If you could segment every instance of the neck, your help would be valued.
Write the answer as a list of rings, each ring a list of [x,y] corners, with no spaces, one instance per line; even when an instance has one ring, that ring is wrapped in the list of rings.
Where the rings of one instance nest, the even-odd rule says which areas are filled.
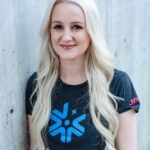
[[[72,84],[79,84],[84,82],[88,79],[86,79],[85,70],[85,65],[83,59],[82,61],[72,60],[60,60],[60,76],[61,80],[65,82],[65,83]]]

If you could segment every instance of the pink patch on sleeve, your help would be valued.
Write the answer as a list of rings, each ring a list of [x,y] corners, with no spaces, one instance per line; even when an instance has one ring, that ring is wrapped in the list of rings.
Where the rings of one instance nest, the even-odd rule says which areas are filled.
[[[131,106],[139,102],[139,98],[135,98],[131,99],[129,106]]]

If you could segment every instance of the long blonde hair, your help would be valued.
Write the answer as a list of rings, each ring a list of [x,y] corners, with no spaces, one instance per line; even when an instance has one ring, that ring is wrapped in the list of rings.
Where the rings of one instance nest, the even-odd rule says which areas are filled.
[[[71,2],[76,4],[82,8],[84,12],[85,16],[86,24],[87,31],[90,36],[91,40],[91,44],[86,53],[85,62],[85,69],[89,87],[89,96],[90,94],[89,108],[92,118],[94,124],[97,130],[105,139],[106,145],[104,150],[116,150],[115,145],[115,140],[118,129],[118,114],[116,110],[117,109],[117,105],[115,97],[110,93],[109,88],[110,83],[113,77],[114,72],[113,65],[113,58],[111,54],[108,50],[104,40],[102,36],[102,32],[101,30],[99,13],[93,0],[76,0],[51,0],[50,4],[47,11],[42,24],[40,34],[42,39],[41,50],[40,58],[37,72],[38,76],[37,77],[37,84],[35,89],[32,95],[37,91],[37,99],[33,109],[32,116],[32,122],[31,131],[34,136],[35,140],[34,150],[44,150],[45,146],[43,140],[42,133],[41,135],[43,129],[48,123],[51,112],[51,94],[54,86],[59,75],[59,59],[53,49],[51,45],[50,32],[49,33],[50,27],[50,23],[51,13],[54,6],[55,5],[60,2]],[[104,125],[101,121],[103,116],[108,123],[108,127],[104,126]]]

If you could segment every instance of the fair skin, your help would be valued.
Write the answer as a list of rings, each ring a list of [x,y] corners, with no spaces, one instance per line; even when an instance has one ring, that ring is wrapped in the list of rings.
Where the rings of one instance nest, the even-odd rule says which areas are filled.
[[[31,115],[28,115],[27,118],[28,123],[28,127],[29,131],[27,132],[29,132],[30,142],[29,149],[32,150],[33,150],[33,147],[35,142],[33,141],[35,141],[32,135],[31,134],[31,129],[32,119]]]
[[[116,139],[116,144],[117,150],[137,150],[137,133],[136,118],[136,114],[134,110],[131,110],[127,111],[123,113],[119,114],[119,128],[118,133]]]
[[[84,14],[81,8],[78,6],[74,4],[70,3],[59,3],[54,7],[51,20],[51,27],[50,32],[52,45],[54,49],[54,51],[58,54],[60,61],[60,66],[61,70],[60,71],[60,75],[61,79],[68,83],[73,84],[78,84],[78,83],[86,80],[86,78],[84,68],[84,61],[85,53],[90,43],[90,38],[87,32]]]
[[[88,79],[86,79],[86,77],[84,67],[84,62],[85,54],[90,44],[90,38],[87,32],[84,14],[81,8],[78,6],[72,3],[64,3],[64,2],[58,4],[54,6],[52,13],[51,22],[50,33],[52,46],[55,51],[58,55],[60,60],[60,77],[65,83],[72,84],[78,84],[83,82]],[[132,110],[126,112],[119,115],[119,119],[120,125],[116,140],[116,142],[117,150],[136,150],[136,116],[134,111]],[[30,135],[30,150],[32,150],[32,146],[34,145],[34,140],[31,134]],[[29,130],[29,134],[30,132],[31,121],[31,117],[32,116],[28,115]]]

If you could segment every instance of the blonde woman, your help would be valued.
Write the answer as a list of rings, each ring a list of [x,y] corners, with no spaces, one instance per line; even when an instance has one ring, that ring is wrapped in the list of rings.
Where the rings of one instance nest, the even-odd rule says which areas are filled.
[[[130,79],[125,72],[114,69],[112,56],[108,50],[102,36],[100,26],[99,13],[93,0],[51,0],[41,27],[41,32],[42,42],[40,59],[37,71],[29,78],[26,89],[26,111],[28,118],[30,141],[30,150],[43,150],[47,149],[54,150],[136,150],[136,112],[138,112],[140,103]]]

